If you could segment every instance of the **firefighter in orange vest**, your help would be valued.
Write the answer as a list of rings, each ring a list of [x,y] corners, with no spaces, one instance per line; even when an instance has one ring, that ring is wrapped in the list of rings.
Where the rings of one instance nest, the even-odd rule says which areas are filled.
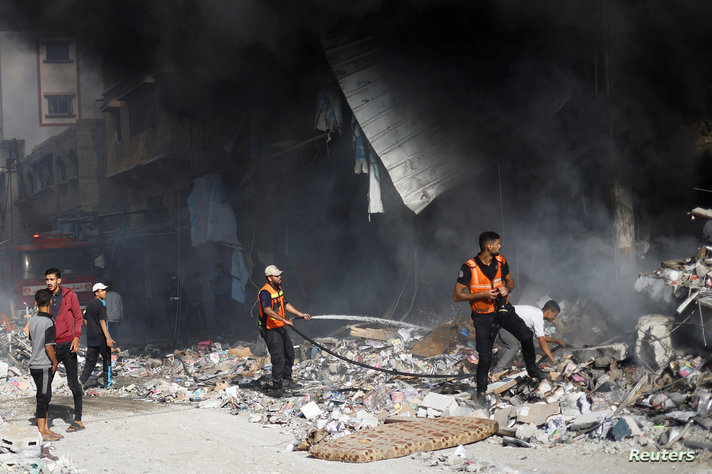
[[[535,361],[535,351],[532,332],[526,325],[522,319],[517,316],[508,300],[515,283],[505,258],[500,254],[501,244],[499,235],[492,231],[486,231],[479,236],[480,253],[463,264],[461,268],[455,285],[453,297],[455,301],[469,301],[472,311],[471,315],[476,334],[476,349],[479,355],[479,360],[476,373],[476,391],[472,397],[479,406],[487,407],[486,395],[488,375],[492,360],[492,349],[494,340],[500,328],[504,328],[519,340],[528,375],[538,378],[547,378],[547,373],[537,367]]]
[[[292,367],[295,356],[293,343],[284,325],[293,325],[293,321],[286,317],[286,310],[302,319],[309,320],[311,316],[298,310],[290,303],[286,301],[282,288],[282,272],[274,265],[270,265],[265,268],[265,275],[267,282],[260,290],[258,295],[260,316],[258,323],[261,335],[265,341],[271,358],[272,370],[272,382],[266,388],[269,394],[276,397],[282,396],[284,390],[292,391],[300,387],[292,380]]]

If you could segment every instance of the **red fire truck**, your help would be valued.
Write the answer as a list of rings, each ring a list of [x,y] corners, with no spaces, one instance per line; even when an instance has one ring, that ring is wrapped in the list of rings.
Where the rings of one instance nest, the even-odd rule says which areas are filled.
[[[54,267],[61,270],[61,285],[76,291],[82,309],[93,297],[91,290],[95,277],[91,245],[86,242],[77,242],[73,234],[46,233],[33,235],[31,240],[17,244],[3,251],[3,286],[6,309],[17,318],[25,313],[25,302],[29,308],[34,308],[34,294],[38,289],[46,288],[44,274],[47,269]]]

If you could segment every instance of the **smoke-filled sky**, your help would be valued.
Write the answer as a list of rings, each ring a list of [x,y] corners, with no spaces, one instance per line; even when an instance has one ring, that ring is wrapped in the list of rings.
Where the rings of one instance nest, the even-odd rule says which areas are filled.
[[[696,150],[698,124],[710,115],[712,87],[711,35],[712,4],[697,2],[575,0],[571,1],[386,1],[338,2],[319,0],[274,3],[258,1],[179,0],[67,1],[0,2],[4,24],[72,35],[104,61],[112,78],[153,71],[180,72],[166,88],[166,98],[177,114],[224,115],[241,106],[279,112],[280,103],[331,78],[318,36],[348,27],[372,36],[396,75],[407,75],[415,98],[452,125],[452,139],[471,156],[476,173],[472,179],[440,197],[415,220],[387,201],[388,227],[379,233],[390,246],[395,239],[418,248],[421,295],[448,302],[459,265],[476,252],[476,236],[485,229],[501,232],[507,255],[519,280],[532,282],[560,300],[581,295],[605,300],[614,274],[611,192],[614,176],[631,185],[638,237],[653,244],[647,258],[639,262],[642,271],[657,267],[660,259],[692,254],[702,223],[689,223],[683,214],[696,205],[712,205],[712,195],[692,191],[693,187],[710,187],[708,156]],[[408,274],[412,253],[408,250],[397,251],[399,274]],[[624,309],[616,302],[614,310],[631,315],[637,308]],[[669,238],[686,234],[684,242]]]

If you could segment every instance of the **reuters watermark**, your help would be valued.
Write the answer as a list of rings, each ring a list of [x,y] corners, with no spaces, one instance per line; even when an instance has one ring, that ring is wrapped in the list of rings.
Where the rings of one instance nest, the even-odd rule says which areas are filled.
[[[628,462],[693,462],[698,454],[694,451],[669,451],[665,450],[661,451],[643,451],[633,448],[630,452],[628,458]]]

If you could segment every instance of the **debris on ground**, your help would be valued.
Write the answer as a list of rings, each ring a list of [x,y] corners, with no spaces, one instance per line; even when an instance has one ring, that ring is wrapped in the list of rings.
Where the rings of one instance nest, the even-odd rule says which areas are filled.
[[[572,444],[613,453],[631,449],[650,450],[663,449],[692,450],[708,458],[712,449],[712,377],[710,357],[674,347],[659,328],[669,328],[669,320],[648,315],[639,320],[637,340],[610,342],[602,340],[599,346],[568,348],[558,352],[559,362],[547,368],[550,380],[529,378],[520,362],[498,376],[487,392],[488,409],[482,409],[470,397],[474,388],[473,376],[478,358],[474,346],[474,332],[460,319],[438,327],[426,335],[415,331],[393,331],[359,326],[346,337],[322,337],[314,340],[319,345],[350,360],[378,368],[418,374],[451,374],[462,378],[444,379],[395,375],[349,363],[306,341],[296,348],[297,358],[293,371],[300,386],[278,398],[269,397],[263,388],[270,379],[270,361],[263,344],[204,341],[184,350],[164,351],[154,344],[112,351],[113,387],[100,388],[94,375],[87,383],[85,397],[120,396],[156,403],[185,403],[208,409],[224,409],[233,414],[247,413],[251,422],[280,426],[294,433],[294,443],[285,449],[321,451],[313,448],[351,434],[382,427],[387,421],[448,419],[459,416],[472,420],[487,419],[497,423],[497,434],[485,440],[522,448]],[[16,330],[0,339],[0,396],[4,399],[33,397],[35,388],[27,366],[29,358],[28,341]],[[469,459],[466,455],[443,459],[436,453],[402,453],[420,456],[429,464],[456,470],[485,468],[481,460]],[[0,445],[0,464],[26,466],[36,458],[24,460],[17,451]],[[53,393],[70,395],[61,367],[53,383]],[[444,352],[424,358],[413,353],[435,345]],[[646,350],[655,367],[637,360]],[[460,334],[445,345],[443,334]],[[570,310],[588,311],[585,305],[573,304]],[[62,463],[41,458],[41,462]]]

